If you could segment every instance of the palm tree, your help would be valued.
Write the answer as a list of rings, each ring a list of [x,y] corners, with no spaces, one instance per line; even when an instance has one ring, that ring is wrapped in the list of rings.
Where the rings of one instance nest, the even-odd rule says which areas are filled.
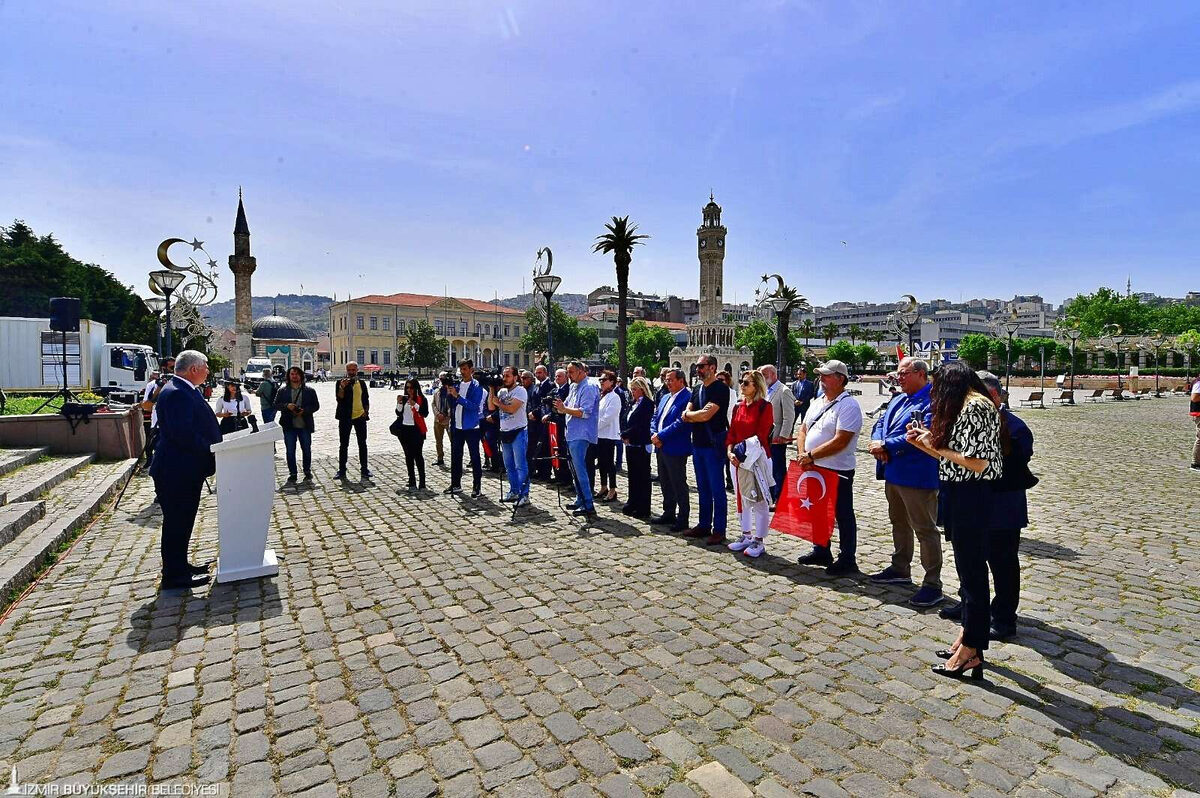
[[[809,343],[809,340],[816,332],[815,322],[811,319],[806,319],[799,325],[798,332],[804,336],[806,347]]]
[[[833,338],[837,336],[839,332],[839,328],[837,324],[831,322],[820,328],[820,332],[825,341],[826,347],[831,345]]]
[[[619,307],[617,320],[619,377],[625,378],[627,370],[627,300],[629,269],[632,258],[632,247],[650,236],[636,233],[637,225],[630,225],[628,216],[619,218],[614,216],[611,223],[605,225],[608,232],[597,237],[593,252],[613,255],[616,269]]]
[[[851,324],[847,329],[847,333],[850,337],[852,346],[856,344],[857,338],[862,337],[865,331],[863,327],[857,323],[855,324]]]

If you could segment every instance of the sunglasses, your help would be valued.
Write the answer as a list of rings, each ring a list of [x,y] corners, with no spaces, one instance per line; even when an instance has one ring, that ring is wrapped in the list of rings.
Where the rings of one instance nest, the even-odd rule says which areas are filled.
[[[752,380],[742,380],[740,384],[744,386],[750,386],[754,384]]]

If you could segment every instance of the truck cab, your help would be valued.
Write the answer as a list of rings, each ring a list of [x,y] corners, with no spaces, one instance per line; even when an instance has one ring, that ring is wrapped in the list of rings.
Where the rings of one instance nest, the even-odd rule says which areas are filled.
[[[243,381],[248,388],[256,389],[261,382],[265,375],[273,375],[272,364],[269,358],[265,357],[253,357],[248,360],[245,370]]]
[[[126,395],[131,394],[136,395],[140,393],[150,378],[150,374],[159,370],[159,362],[152,347],[145,345],[126,343],[105,343],[103,349],[97,393],[106,396],[117,394]]]

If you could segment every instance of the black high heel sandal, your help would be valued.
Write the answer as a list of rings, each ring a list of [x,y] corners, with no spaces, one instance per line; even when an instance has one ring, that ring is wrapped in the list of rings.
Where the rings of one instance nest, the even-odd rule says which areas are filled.
[[[943,665],[938,665],[932,666],[931,670],[938,675],[961,680],[965,678],[966,672],[970,670],[970,679],[976,681],[983,680],[983,674],[985,667],[985,662],[982,655],[978,654],[956,669],[950,669]],[[972,665],[972,663],[978,660],[977,664]]]
[[[943,660],[948,660],[956,653],[956,649],[943,649],[934,652],[937,657]]]

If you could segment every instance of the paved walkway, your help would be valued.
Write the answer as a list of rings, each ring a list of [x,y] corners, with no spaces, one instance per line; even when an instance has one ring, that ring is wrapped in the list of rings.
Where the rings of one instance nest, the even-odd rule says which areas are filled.
[[[754,561],[695,545],[604,510],[597,526],[584,531],[557,513],[554,493],[535,487],[535,510],[517,527],[492,496],[478,501],[396,495],[405,478],[396,445],[375,447],[373,483],[335,483],[329,446],[321,444],[314,489],[279,494],[269,539],[282,558],[280,577],[178,595],[157,594],[158,522],[147,481],[136,481],[119,510],[103,518],[0,626],[0,773],[16,762],[21,781],[181,780],[223,784],[230,795],[672,795],[1163,795],[1184,787],[1200,791],[1200,587],[1200,476],[1185,468],[1193,430],[1181,399],[1024,412],[1038,439],[1031,526],[1021,552],[1025,581],[1018,640],[992,648],[989,684],[975,685],[932,678],[933,650],[953,640],[953,625],[904,604],[911,591],[797,567],[805,542],[772,537],[768,556]],[[882,489],[864,478],[856,487],[863,569],[882,568],[891,553]],[[195,558],[216,556],[215,506],[204,500]],[[431,489],[445,487],[447,472],[431,469]],[[331,430],[332,406],[318,420]],[[956,589],[949,555],[947,588]]]

